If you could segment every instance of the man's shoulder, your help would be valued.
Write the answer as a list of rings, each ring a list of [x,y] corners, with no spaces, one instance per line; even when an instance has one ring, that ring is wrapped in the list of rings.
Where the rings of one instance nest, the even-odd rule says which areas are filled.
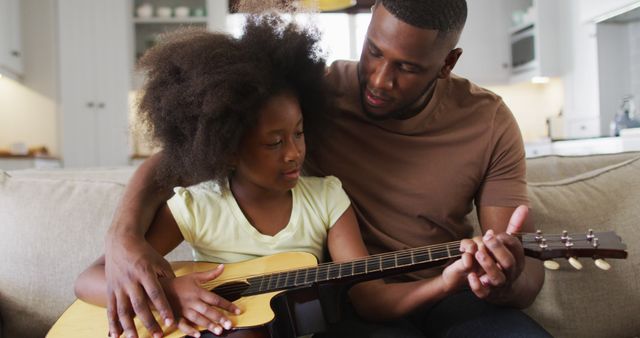
[[[356,61],[342,60],[333,61],[326,71],[326,77],[328,81],[334,88],[338,88],[350,85],[352,82],[357,81],[357,67],[358,63]]]
[[[457,75],[451,74],[447,80],[447,84],[449,87],[449,94],[459,98],[466,98],[475,101],[483,101],[487,103],[493,103],[501,105],[504,105],[501,97],[490,90],[480,86],[468,79]]]

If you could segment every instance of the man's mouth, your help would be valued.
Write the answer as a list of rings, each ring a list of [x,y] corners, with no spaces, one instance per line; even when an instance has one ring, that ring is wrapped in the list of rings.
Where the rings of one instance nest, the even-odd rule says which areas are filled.
[[[389,97],[377,95],[375,94],[367,88],[365,88],[365,101],[367,105],[375,107],[380,107],[385,105],[389,103],[391,100]]]

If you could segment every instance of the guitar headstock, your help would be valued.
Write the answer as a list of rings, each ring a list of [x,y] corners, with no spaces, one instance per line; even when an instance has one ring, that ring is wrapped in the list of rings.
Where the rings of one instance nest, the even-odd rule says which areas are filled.
[[[592,229],[584,233],[569,233],[565,231],[561,234],[543,234],[539,231],[535,233],[522,233],[517,235],[521,241],[525,251],[525,255],[543,260],[547,260],[557,258],[565,258],[590,257],[596,259],[610,258],[623,259],[627,257],[626,246],[618,235],[612,231],[595,233]]]

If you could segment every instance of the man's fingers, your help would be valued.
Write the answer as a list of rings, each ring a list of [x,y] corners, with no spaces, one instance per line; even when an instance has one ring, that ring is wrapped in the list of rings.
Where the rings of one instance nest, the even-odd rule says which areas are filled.
[[[523,205],[519,205],[514,211],[510,218],[509,223],[506,230],[506,233],[511,235],[512,234],[519,233],[522,228],[527,217],[529,211],[528,207]]]
[[[160,315],[163,321],[164,325],[168,327],[173,325],[175,322],[175,320],[172,309],[164,291],[159,281],[155,276],[151,277],[147,276],[142,281],[144,289],[149,298]],[[145,327],[150,328],[146,325],[145,323]],[[153,320],[155,324],[155,317]]]
[[[467,277],[470,289],[477,297],[483,299],[487,297],[488,297],[490,290],[487,286],[483,285],[480,279],[477,275],[478,274],[471,272],[473,273],[468,274],[468,277]]]
[[[117,304],[116,297],[112,290],[109,289],[107,299],[107,314],[109,329],[110,336],[113,337],[113,336],[118,337],[122,334],[122,328],[120,324],[117,312]]]
[[[129,297],[133,310],[147,330],[152,336],[155,334],[162,333],[162,329],[161,329],[151,311],[150,306],[148,302],[145,294],[140,286],[135,286],[129,293]]]
[[[120,324],[127,338],[136,338],[138,337],[136,328],[133,319],[133,312],[130,305],[129,298],[121,291],[116,292],[117,308],[117,316],[118,314]]]

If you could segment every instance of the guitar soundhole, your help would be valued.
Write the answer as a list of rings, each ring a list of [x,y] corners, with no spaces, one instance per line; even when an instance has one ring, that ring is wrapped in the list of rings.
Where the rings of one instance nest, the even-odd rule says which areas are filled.
[[[249,284],[244,282],[237,281],[223,284],[216,287],[210,290],[220,296],[232,302],[240,298],[244,292],[249,286]]]

